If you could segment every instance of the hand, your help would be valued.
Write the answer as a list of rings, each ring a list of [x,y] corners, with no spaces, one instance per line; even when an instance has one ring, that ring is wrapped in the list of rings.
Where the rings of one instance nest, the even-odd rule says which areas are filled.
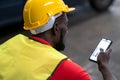
[[[110,57],[110,52],[111,54],[112,49],[109,49],[104,52],[103,49],[100,49],[100,55],[99,53],[97,61],[98,67],[103,76],[103,80],[113,80],[112,74],[107,65],[108,65]]]
[[[100,49],[100,54],[98,56],[97,62],[100,70],[102,70],[100,68],[104,67],[108,67],[107,66],[109,62],[110,56],[110,54],[112,50],[113,49],[109,49],[104,52],[103,49]]]

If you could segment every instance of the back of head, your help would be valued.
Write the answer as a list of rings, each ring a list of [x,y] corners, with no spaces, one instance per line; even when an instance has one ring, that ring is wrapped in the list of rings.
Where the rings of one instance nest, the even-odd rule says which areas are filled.
[[[24,29],[26,30],[30,30],[32,34],[36,34],[41,33],[48,30],[52,28],[53,25],[56,18],[60,16],[63,12],[69,12],[74,10],[74,8],[70,8],[66,5],[64,4],[63,0],[28,0],[25,5],[24,8],[23,13],[24,25]]]

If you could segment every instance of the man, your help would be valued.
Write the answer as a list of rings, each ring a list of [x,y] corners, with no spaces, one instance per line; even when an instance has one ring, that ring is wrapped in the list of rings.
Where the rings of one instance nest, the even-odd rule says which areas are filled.
[[[21,34],[19,34],[9,40],[1,45],[0,48],[0,80],[91,80],[90,76],[89,75],[82,67],[75,63],[71,61],[68,57],[58,51],[63,51],[65,47],[64,43],[64,39],[67,33],[67,28],[68,20],[65,12],[69,12],[74,10],[74,8],[68,8],[68,6],[64,4],[65,3],[61,0],[28,0],[25,5],[23,13],[24,19],[24,28],[25,30],[29,30],[32,34],[31,36],[27,37]],[[101,49],[101,53],[98,58],[98,66],[103,76],[104,80],[112,80],[112,76],[107,66],[109,59],[109,54],[111,51],[111,49],[109,49],[105,52],[104,53]]]

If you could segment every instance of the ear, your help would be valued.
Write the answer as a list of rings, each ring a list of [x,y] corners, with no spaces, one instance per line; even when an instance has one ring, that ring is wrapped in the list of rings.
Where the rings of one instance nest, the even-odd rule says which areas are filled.
[[[60,28],[57,22],[55,22],[52,30],[53,34],[53,35],[57,35],[57,37],[60,33]]]

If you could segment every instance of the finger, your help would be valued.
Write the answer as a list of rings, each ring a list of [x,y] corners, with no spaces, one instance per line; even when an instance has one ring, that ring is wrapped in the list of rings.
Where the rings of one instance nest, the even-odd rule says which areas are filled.
[[[112,51],[112,49],[107,49],[106,52],[109,56]]]
[[[106,53],[111,53],[112,52],[112,48],[111,50],[110,48],[106,50]]]
[[[100,47],[100,52],[104,52],[105,51],[101,48]]]

